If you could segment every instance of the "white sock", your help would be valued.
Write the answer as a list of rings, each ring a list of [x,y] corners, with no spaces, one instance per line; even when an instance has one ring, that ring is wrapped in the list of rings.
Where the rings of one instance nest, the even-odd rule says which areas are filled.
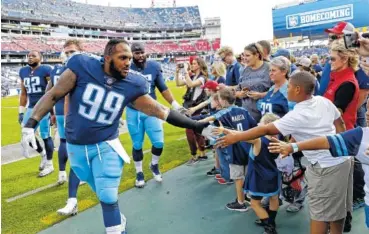
[[[151,161],[152,165],[154,165],[158,164],[160,157],[161,156],[152,155],[152,163]]]
[[[142,167],[142,161],[134,161],[135,167],[136,169],[136,173],[143,172]]]
[[[77,198],[70,198],[69,197],[68,202],[74,203],[72,204],[77,204]]]
[[[45,164],[52,165],[53,165],[53,161],[51,160],[47,160],[47,163]]]
[[[43,149],[42,153],[42,157],[47,157],[47,155],[45,149]]]

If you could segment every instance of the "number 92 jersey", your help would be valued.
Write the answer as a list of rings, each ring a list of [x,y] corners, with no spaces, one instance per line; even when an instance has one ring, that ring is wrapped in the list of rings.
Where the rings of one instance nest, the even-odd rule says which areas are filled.
[[[76,74],[77,77],[75,86],[69,94],[69,106],[66,121],[66,138],[68,143],[83,145],[94,144],[105,141],[114,139],[118,137],[118,132],[119,120],[122,114],[124,107],[135,100],[139,97],[148,93],[148,88],[146,80],[142,75],[131,70],[126,78],[121,80],[116,80],[104,73],[103,67],[101,61],[85,54],[74,54],[68,61],[66,67]]]
[[[50,76],[51,80],[50,80],[53,86],[55,86],[64,70],[66,69],[66,67],[61,65],[56,65],[52,71],[51,72]],[[55,114],[58,115],[64,115],[64,98],[61,98],[55,105]]]
[[[39,100],[45,93],[46,88],[48,82],[47,77],[50,77],[50,74],[52,69],[50,66],[46,65],[41,65],[33,71],[32,70],[30,66],[22,67],[19,72],[19,75],[26,89],[29,103],[28,108],[33,108]]]

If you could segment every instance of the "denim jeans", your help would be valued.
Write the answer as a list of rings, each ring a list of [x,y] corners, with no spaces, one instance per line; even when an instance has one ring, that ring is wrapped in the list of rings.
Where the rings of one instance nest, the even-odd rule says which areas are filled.
[[[220,173],[222,177],[223,178],[227,181],[231,180],[230,179],[230,170],[229,166],[230,156],[227,151],[227,148],[217,148],[216,150],[217,152],[220,164]]]

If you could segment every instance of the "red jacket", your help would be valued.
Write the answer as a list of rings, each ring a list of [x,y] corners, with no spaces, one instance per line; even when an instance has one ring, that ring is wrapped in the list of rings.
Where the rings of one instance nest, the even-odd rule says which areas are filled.
[[[355,92],[351,102],[350,102],[342,116],[346,126],[346,130],[349,130],[354,128],[356,123],[357,117],[358,104],[359,96],[359,88],[358,83],[353,70],[352,68],[347,68],[343,70],[336,72],[331,72],[330,75],[330,82],[329,82],[327,90],[323,97],[325,97],[333,102],[334,102],[336,92],[341,85],[345,82],[350,82],[355,85]]]

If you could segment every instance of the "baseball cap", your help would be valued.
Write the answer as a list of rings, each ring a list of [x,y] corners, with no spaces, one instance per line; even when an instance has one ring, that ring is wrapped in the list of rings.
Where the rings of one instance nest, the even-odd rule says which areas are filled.
[[[302,66],[306,67],[310,67],[312,62],[311,61],[309,58],[305,57],[302,58],[298,61],[296,65],[299,66],[299,65]]]
[[[216,91],[218,87],[218,83],[212,80],[207,81],[203,86],[200,87],[203,89],[207,88],[208,89],[214,91]]]
[[[133,42],[135,43],[132,43],[131,47],[131,51],[134,52],[143,51],[144,53],[145,49],[145,48],[143,44],[138,42]]]
[[[333,28],[327,29],[324,31],[327,33],[340,34],[353,33],[355,32],[355,28],[351,23],[347,22],[338,22]]]
[[[275,57],[282,56],[288,58],[286,59],[290,59],[290,51],[286,49],[282,49],[284,48],[280,49],[279,49],[273,54],[270,56],[274,58]]]

